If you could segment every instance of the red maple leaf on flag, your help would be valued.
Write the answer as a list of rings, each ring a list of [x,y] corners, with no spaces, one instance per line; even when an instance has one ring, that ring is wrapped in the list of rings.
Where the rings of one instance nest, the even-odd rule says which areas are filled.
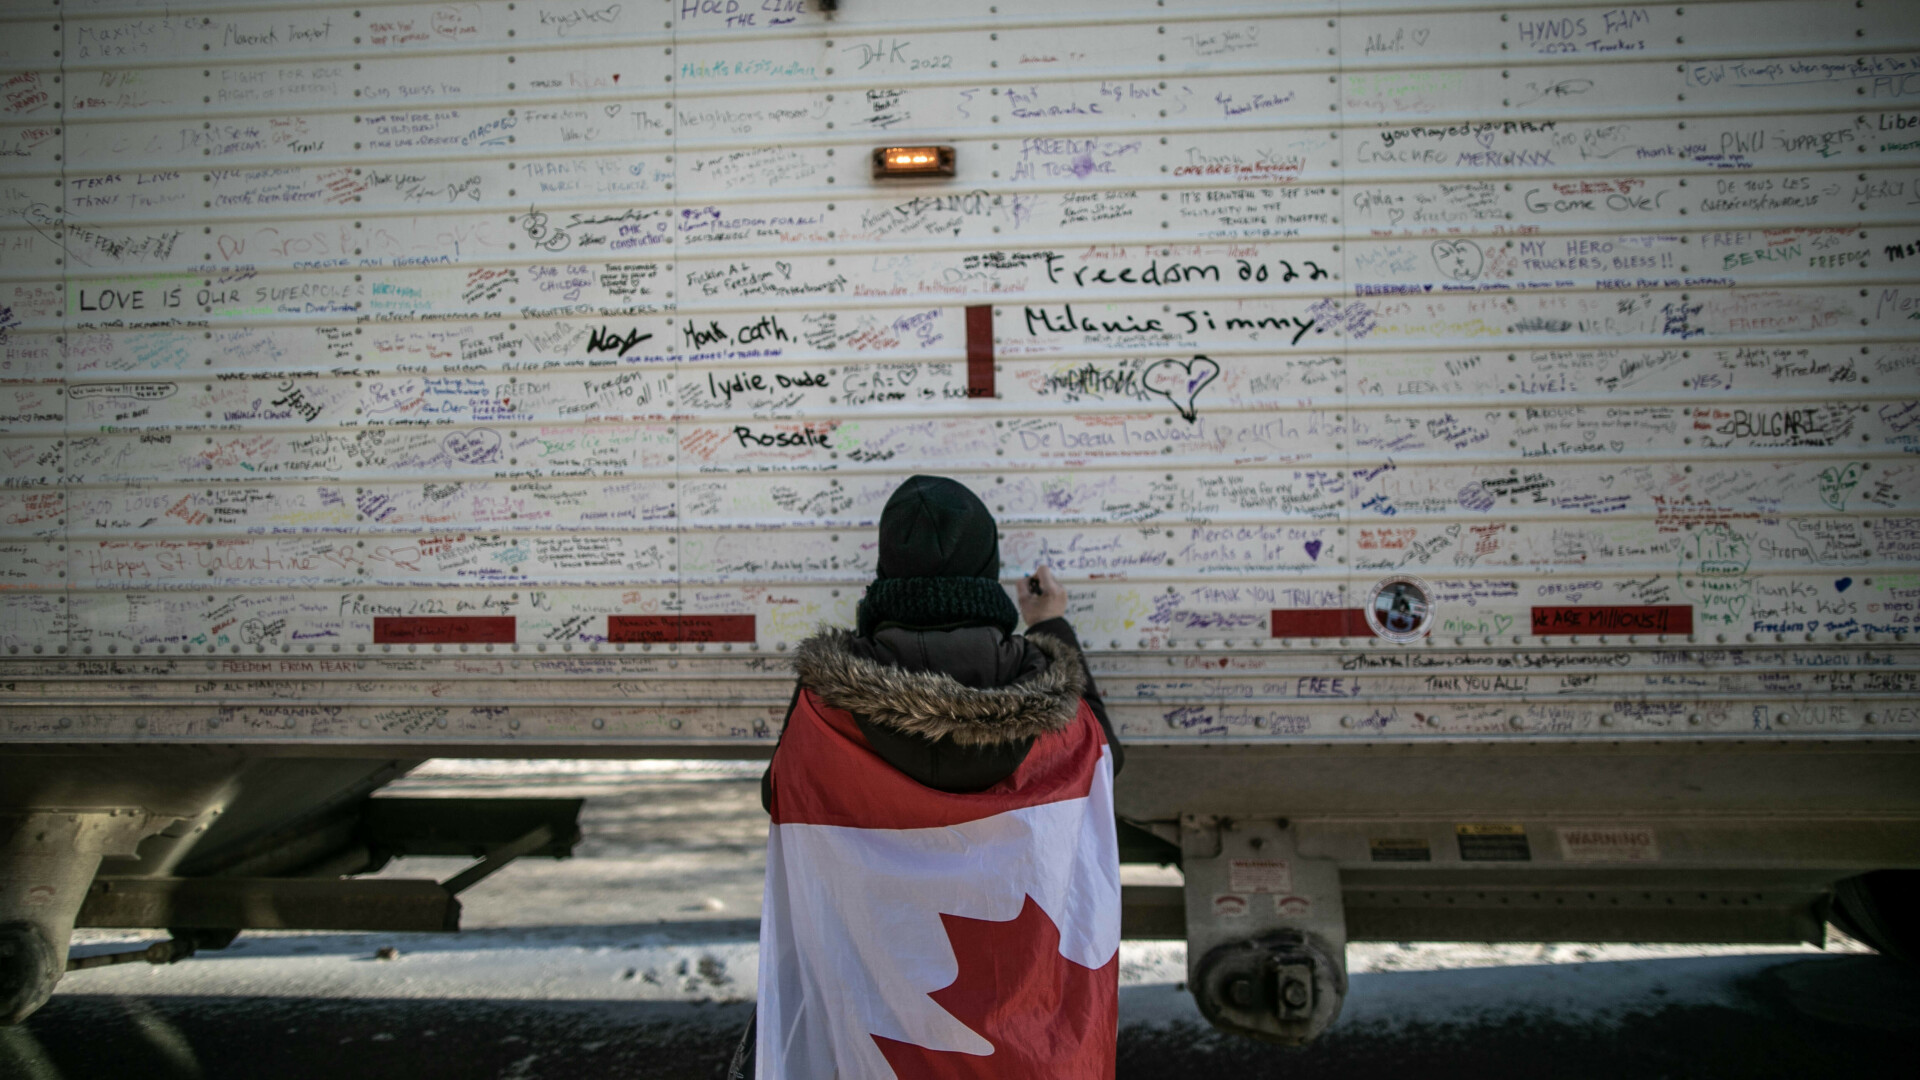
[[[900,1080],[1111,1080],[1115,1072],[1118,954],[1100,969],[1088,968],[1060,954],[1060,929],[1029,895],[1014,920],[999,922],[941,914],[959,968],[954,983],[927,995],[953,1016],[994,1045],[988,1055],[936,1050],[876,1035],[871,1036]]]

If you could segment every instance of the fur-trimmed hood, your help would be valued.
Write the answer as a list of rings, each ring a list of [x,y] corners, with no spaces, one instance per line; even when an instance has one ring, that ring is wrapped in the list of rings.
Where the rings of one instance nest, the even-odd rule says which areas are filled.
[[[1087,684],[1078,649],[1066,641],[1044,634],[1028,634],[1026,640],[1048,657],[1047,666],[1039,673],[1011,685],[981,689],[970,688],[946,673],[907,671],[855,654],[852,631],[828,628],[800,643],[795,659],[799,680],[826,704],[856,714],[868,723],[931,739],[948,738],[956,745],[981,746],[1027,739],[1064,729],[1077,714]]]

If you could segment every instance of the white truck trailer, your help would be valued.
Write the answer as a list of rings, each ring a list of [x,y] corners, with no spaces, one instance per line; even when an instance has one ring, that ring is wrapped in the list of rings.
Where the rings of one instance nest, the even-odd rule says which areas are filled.
[[[846,623],[873,567],[872,526],[890,488],[918,471],[957,476],[995,509],[1009,573],[1052,566],[1130,755],[1117,792],[1131,858],[1181,862],[1185,886],[1127,891],[1128,933],[1186,939],[1199,1004],[1224,1029],[1297,1042],[1334,1019],[1349,939],[1820,941],[1830,914],[1886,950],[1912,949],[1920,823],[1920,169],[1920,12],[1902,0],[1493,5],[1479,0],[838,0],[358,0],[9,0],[0,17],[0,1013],[17,1020],[51,991],[73,925],[171,927],[174,953],[253,927],[439,928],[457,923],[457,888],[515,855],[566,852],[573,804],[491,803],[454,812],[371,796],[429,756],[766,757],[779,733],[793,645],[820,623]],[[451,883],[355,880],[396,852],[471,851],[484,861]]]

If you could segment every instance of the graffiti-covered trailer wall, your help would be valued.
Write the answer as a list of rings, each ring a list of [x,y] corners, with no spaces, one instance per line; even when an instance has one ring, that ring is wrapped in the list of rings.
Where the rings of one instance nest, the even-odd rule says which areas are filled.
[[[1134,741],[1908,732],[1920,727],[1905,636],[1920,617],[1920,18],[1896,0],[1628,6],[1054,0],[1046,5],[772,0],[295,4],[21,0],[0,31],[0,631],[9,739],[688,746],[770,741],[787,694],[783,652],[821,621],[846,623],[873,567],[872,525],[891,486],[914,471],[953,474],[980,491],[1002,520],[1009,573],[1048,563],[1067,581],[1118,722]],[[1433,589],[1433,632],[1413,646],[1376,639],[1355,609],[1386,574],[1416,573]],[[953,179],[876,181],[875,147],[952,146]]]

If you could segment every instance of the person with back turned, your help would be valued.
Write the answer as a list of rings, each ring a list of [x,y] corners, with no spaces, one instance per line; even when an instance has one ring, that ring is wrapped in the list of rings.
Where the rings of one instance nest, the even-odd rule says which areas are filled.
[[[1001,584],[997,524],[973,491],[950,479],[915,475],[894,491],[879,520],[878,573],[859,604],[855,631],[824,629],[798,647],[798,684],[778,749],[763,781],[763,800],[772,816],[762,928],[755,1064],[761,1078],[894,1077],[1109,1078],[1114,1071],[1120,898],[1112,782],[1122,754],[1066,616],[1066,591],[1044,566],[1020,584],[1018,607]]]

